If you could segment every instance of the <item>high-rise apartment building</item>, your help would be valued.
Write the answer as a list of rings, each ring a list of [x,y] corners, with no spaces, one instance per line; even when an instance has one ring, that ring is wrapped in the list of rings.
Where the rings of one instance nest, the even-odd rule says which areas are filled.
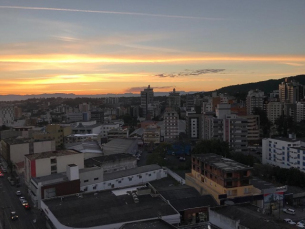
[[[177,112],[172,108],[167,108],[164,113],[164,126],[165,128],[164,137],[166,140],[170,140],[177,139],[179,136],[179,116]]]
[[[142,113],[142,117],[144,117],[146,118],[148,114],[148,106],[149,104],[153,104],[154,95],[153,88],[149,87],[151,86],[149,84],[148,87],[142,91],[141,92],[141,103]]]
[[[297,103],[295,102],[301,101],[304,97],[304,86],[295,81],[292,80],[288,78],[286,78],[285,81],[280,84],[279,85],[279,96],[280,102]]]
[[[283,113],[283,103],[279,102],[269,102],[267,105],[267,116],[270,122],[274,123],[276,119],[280,117]]]
[[[259,108],[263,110],[264,94],[264,92],[257,89],[255,90],[250,90],[248,93],[246,100],[247,110],[247,114],[249,115],[253,114],[254,110],[254,108]]]
[[[174,87],[173,92],[170,92],[168,98],[168,106],[174,108],[179,108],[180,106],[181,101],[180,97],[180,93],[178,91],[177,93]]]

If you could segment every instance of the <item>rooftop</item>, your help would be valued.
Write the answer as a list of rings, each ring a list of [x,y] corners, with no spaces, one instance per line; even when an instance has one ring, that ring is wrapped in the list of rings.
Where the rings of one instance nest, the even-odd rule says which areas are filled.
[[[252,177],[254,178],[251,181],[252,185],[256,188],[260,189],[261,190],[266,189],[275,188],[275,186],[273,184],[266,181],[260,179],[256,177]]]
[[[104,191],[100,192],[83,194],[81,198],[74,195],[65,197],[62,202],[60,198],[48,199],[43,201],[61,224],[71,227],[92,227],[111,224],[145,220],[159,217],[178,214],[169,204],[162,200],[159,196],[153,197],[150,195],[144,195],[138,196],[139,203],[135,203],[132,196],[129,194],[116,195],[111,191]]]
[[[150,183],[165,199],[169,201],[172,206],[178,211],[182,211],[186,209],[189,209],[201,207],[209,207],[207,206],[213,207],[218,205],[214,198],[210,195],[200,195],[196,189],[192,187],[185,185],[178,184],[172,177],[168,177],[162,179],[151,182]]]
[[[269,139],[276,140],[283,141],[292,142],[296,142],[301,140],[299,139],[294,139],[283,137],[273,137]]]
[[[53,141],[49,139],[47,140],[35,140],[31,138],[8,138],[4,140],[6,143],[10,145],[21,144],[32,142],[36,142]]]
[[[122,153],[118,154],[115,154],[107,155],[96,157],[91,158],[87,159],[84,161],[85,167],[88,167],[101,166],[105,163],[112,162],[121,161],[125,161],[129,160],[136,161],[136,158],[130,154]]]
[[[291,228],[291,225],[287,224],[283,222],[276,222],[272,216],[268,216],[257,211],[258,207],[255,206],[248,203],[244,203],[246,204],[241,204],[230,206],[223,206],[215,207],[210,209],[211,212],[215,212],[219,214],[227,217],[231,219],[236,221],[240,220],[240,225],[250,229],[264,228],[273,229],[280,229]]]
[[[125,170],[123,170],[111,173],[105,173],[104,176],[104,181],[106,181],[116,179],[118,178],[130,176],[138,174],[152,171],[157,170],[162,168],[158,165],[154,164],[152,165],[148,165],[134,168]]]
[[[73,150],[60,150],[56,151],[49,151],[40,153],[30,154],[24,155],[30,160],[34,160],[46,158],[55,157],[65,156],[67,155],[80,154],[80,152]]]
[[[252,167],[250,167],[227,158],[225,158],[219,155],[210,153],[211,154],[201,154],[193,155],[193,157],[212,166],[224,171],[232,171],[249,170],[251,169],[252,171]]]
[[[138,141],[137,139],[131,138],[126,138],[122,139],[120,138],[116,138],[105,144],[103,147],[104,152],[106,155],[113,154],[125,153],[131,147],[135,144],[137,145]]]
[[[160,219],[156,220],[152,220],[144,221],[140,222],[130,223],[124,225],[119,229],[172,229],[177,228]]]

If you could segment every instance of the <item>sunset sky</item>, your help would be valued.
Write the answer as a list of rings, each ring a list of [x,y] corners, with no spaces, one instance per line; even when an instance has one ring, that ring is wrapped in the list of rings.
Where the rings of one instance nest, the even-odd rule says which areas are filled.
[[[301,0],[155,0],[34,0],[21,1],[0,0],[0,94],[14,94],[71,93],[80,94],[137,93],[149,84],[157,91],[172,91],[173,87],[178,91],[209,91],[225,86],[286,77],[305,73],[305,1]]]

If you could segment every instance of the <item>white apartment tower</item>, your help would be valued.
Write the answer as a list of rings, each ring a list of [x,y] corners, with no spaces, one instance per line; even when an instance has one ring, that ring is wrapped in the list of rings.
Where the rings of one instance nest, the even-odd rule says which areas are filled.
[[[247,114],[249,115],[253,114],[254,110],[254,108],[259,108],[263,110],[264,92],[257,89],[255,90],[250,90],[248,93],[246,101],[247,109]]]

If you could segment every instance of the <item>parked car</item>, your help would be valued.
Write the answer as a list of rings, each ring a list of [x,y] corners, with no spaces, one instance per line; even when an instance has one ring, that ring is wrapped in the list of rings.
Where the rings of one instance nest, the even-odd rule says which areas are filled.
[[[299,222],[295,225],[300,228],[305,228],[305,225],[303,223]]]
[[[283,211],[284,212],[288,214],[295,215],[295,210],[293,209],[288,209],[284,208]]]
[[[25,200],[21,200],[21,202],[23,206],[28,205],[28,202]]]
[[[23,195],[22,194],[21,191],[17,190],[19,191],[16,191],[16,195],[19,196]]]
[[[18,216],[15,211],[14,211],[10,212],[11,221],[12,220],[17,220],[18,218]]]
[[[295,225],[296,223],[290,219],[284,219],[285,222],[292,225]]]
[[[181,161],[185,161],[186,160],[185,157],[179,157],[180,162]]]

